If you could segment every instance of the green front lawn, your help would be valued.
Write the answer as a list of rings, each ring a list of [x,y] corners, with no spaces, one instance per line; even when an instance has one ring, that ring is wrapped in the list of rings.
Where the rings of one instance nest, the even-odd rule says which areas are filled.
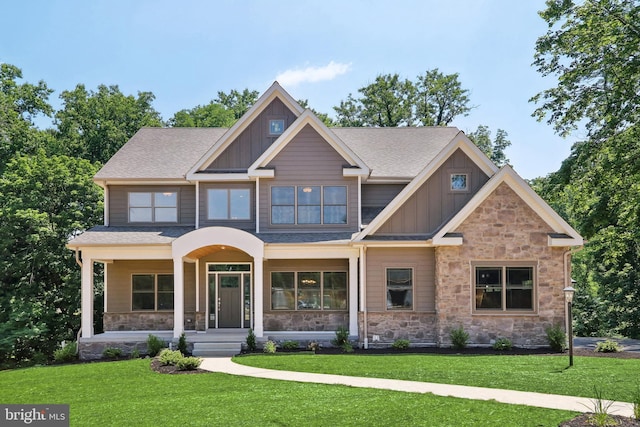
[[[391,355],[343,355],[277,354],[275,356],[259,355],[236,357],[234,361],[241,364],[272,369],[409,380],[507,389],[587,397],[594,397],[594,385],[601,390],[604,398],[629,402],[640,385],[640,359],[622,359],[595,357],[574,357],[574,367],[568,368],[568,356],[486,356],[415,354]]]
[[[149,359],[127,361],[30,368],[0,372],[0,403],[47,404],[70,403],[71,426],[235,426],[258,425],[268,426],[331,425],[346,426],[350,425],[477,426],[514,425],[523,426],[556,426],[562,421],[573,417],[575,413],[481,401],[475,401],[418,394],[330,385],[307,384],[233,376],[220,374],[172,375],[159,374],[151,371]],[[269,358],[274,361],[280,357]]]

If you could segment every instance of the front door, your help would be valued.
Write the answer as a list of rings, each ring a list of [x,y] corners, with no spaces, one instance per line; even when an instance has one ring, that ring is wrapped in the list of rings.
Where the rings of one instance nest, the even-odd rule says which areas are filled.
[[[218,292],[219,297],[218,314],[219,318],[218,325],[219,328],[238,328],[242,327],[242,287],[241,274],[218,274]]]

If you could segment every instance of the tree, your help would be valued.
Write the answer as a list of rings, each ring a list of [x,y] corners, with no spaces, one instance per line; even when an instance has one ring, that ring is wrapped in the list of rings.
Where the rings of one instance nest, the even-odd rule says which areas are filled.
[[[509,163],[509,160],[506,156],[504,150],[512,144],[509,140],[507,132],[501,129],[497,130],[496,135],[493,141],[491,139],[491,132],[487,126],[479,125],[477,129],[467,135],[480,149],[484,153],[499,167],[503,166]]]
[[[412,126],[416,124],[432,126],[445,126],[450,124],[456,116],[467,115],[470,110],[468,95],[469,91],[462,88],[457,74],[444,75],[438,69],[426,70],[425,74],[417,77],[417,83],[402,78],[397,74],[378,75],[374,82],[359,89],[361,97],[355,99],[351,93],[346,100],[341,101],[339,106],[333,107],[337,114],[336,125],[341,126],[376,126],[381,127]]]
[[[37,148],[44,146],[47,139],[47,134],[35,128],[33,120],[38,115],[51,116],[52,108],[48,103],[48,98],[52,91],[42,80],[36,85],[25,83],[17,83],[22,77],[22,71],[14,65],[3,63],[0,66],[0,174],[10,158],[17,154],[34,153]]]
[[[79,271],[72,253],[65,246],[70,237],[99,222],[102,214],[101,190],[91,181],[98,168],[85,160],[56,155],[48,156],[43,149],[31,156],[17,156],[9,162],[0,180],[0,251],[3,255],[0,259],[0,360],[20,361],[47,358],[61,340],[73,339],[79,327]]]
[[[640,6],[636,0],[587,0],[579,4],[572,0],[547,0],[545,9],[539,15],[548,23],[549,31],[537,40],[534,65],[543,76],[556,76],[558,80],[557,86],[538,93],[531,100],[541,105],[532,114],[539,120],[546,118],[559,134],[566,135],[585,122],[590,139],[600,140],[619,132],[640,119]]]
[[[332,119],[327,115],[329,114],[317,112],[315,109],[311,108],[310,110],[327,126],[330,127],[334,125],[334,123]],[[297,101],[300,106],[306,109],[309,108],[308,105],[308,101],[309,100],[305,99],[303,100],[299,100]]]
[[[84,85],[78,84],[73,91],[63,91],[60,97],[63,101],[63,109],[56,113],[55,120],[58,129],[57,138],[58,144],[57,153],[85,159],[95,162],[105,163],[112,156],[142,127],[154,127],[163,125],[160,115],[153,107],[152,103],[155,97],[151,92],[138,92],[137,98],[131,95],[125,96],[116,85],[109,86],[99,85],[97,91],[87,91]]]
[[[258,99],[259,92],[246,88],[241,92],[232,89],[228,94],[222,91],[217,92],[217,98],[213,101],[220,104],[227,109],[233,111],[236,120],[240,119]]]
[[[191,109],[184,109],[176,113],[169,121],[169,125],[173,127],[231,127],[237,120],[233,111],[226,108],[221,104],[212,101],[204,106],[197,106]]]
[[[466,117],[471,109],[468,96],[469,92],[467,89],[462,89],[457,73],[445,75],[437,69],[427,70],[424,75],[418,76],[417,91],[416,117],[424,126],[446,126],[450,124],[454,118],[461,115]]]

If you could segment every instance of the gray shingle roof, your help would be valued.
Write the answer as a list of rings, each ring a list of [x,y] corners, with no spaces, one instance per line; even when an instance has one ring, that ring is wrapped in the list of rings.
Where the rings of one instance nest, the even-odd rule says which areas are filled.
[[[219,140],[227,130],[226,128],[142,128],[111,158],[95,176],[95,180],[110,179],[183,179],[187,172],[214,143]]]
[[[195,229],[193,227],[117,227],[96,226],[86,231],[77,237],[70,241],[68,245],[73,248],[83,246],[106,245],[158,245],[169,244],[177,238]]]
[[[142,128],[111,158],[95,176],[95,180],[182,179],[195,164],[226,132],[227,128]],[[402,127],[400,128],[332,128],[333,132],[372,170],[371,176],[381,178],[411,178],[417,175],[455,136],[460,131],[453,127]]]

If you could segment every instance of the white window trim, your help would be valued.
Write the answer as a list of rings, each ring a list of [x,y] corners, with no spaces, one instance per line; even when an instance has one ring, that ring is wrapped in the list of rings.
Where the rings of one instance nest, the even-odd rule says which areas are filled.
[[[301,185],[293,184],[283,184],[281,185],[271,185],[269,188],[269,217],[270,225],[277,227],[298,226],[310,226],[314,227],[321,226],[333,226],[344,227],[349,225],[349,186],[345,184],[322,184],[324,185],[312,184]],[[301,205],[304,206],[320,206],[320,223],[298,223],[298,189],[305,187],[320,187],[320,205]],[[290,223],[273,223],[273,215],[272,188],[279,188],[281,187],[293,187],[294,191],[294,205],[274,205],[277,206],[293,206],[294,210],[294,222]],[[324,187],[341,187],[345,188],[345,196],[346,198],[345,205],[325,205],[324,200]],[[345,223],[324,223],[324,208],[327,206],[345,206],[346,214]]]

